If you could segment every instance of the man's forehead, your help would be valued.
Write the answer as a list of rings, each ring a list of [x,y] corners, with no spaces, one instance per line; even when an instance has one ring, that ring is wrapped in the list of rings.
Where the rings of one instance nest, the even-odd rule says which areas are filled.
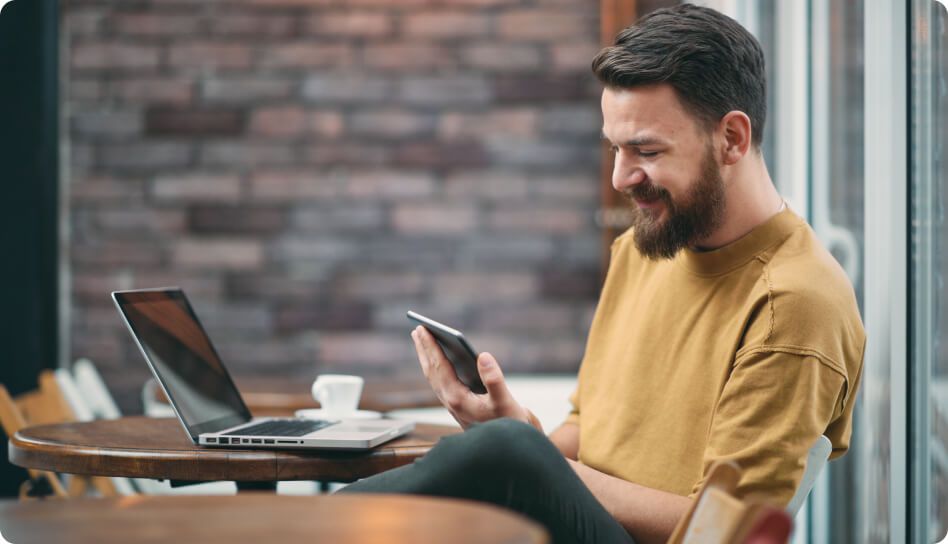
[[[604,89],[602,97],[603,127],[602,134],[609,139],[620,138],[624,141],[636,140],[638,145],[665,142],[669,139],[673,139],[683,131],[692,132],[696,127],[695,120],[684,108],[669,84],[644,86],[631,89]]]

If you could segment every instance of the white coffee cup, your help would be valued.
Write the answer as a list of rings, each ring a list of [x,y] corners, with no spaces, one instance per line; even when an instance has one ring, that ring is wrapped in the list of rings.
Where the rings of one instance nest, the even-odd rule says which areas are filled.
[[[341,419],[350,416],[357,410],[364,382],[362,377],[351,375],[325,374],[317,377],[312,386],[311,392],[313,397],[320,405],[328,419]]]

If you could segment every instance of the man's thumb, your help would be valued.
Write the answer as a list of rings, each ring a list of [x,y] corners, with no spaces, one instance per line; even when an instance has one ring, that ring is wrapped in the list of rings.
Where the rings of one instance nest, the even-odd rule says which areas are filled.
[[[496,402],[506,402],[511,395],[507,389],[502,371],[496,360],[490,353],[484,352],[479,355],[477,363],[478,372],[483,383],[490,397]]]

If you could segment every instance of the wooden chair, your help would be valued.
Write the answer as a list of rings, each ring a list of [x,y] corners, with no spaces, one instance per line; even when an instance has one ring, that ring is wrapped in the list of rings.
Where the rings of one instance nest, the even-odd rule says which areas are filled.
[[[674,544],[784,544],[788,541],[792,527],[792,520],[785,511],[769,505],[758,503],[745,503],[733,495],[742,474],[739,468],[734,462],[720,462],[713,466],[705,483],[690,509],[680,521],[668,542]]]
[[[46,370],[40,373],[38,390],[27,392],[13,398],[2,384],[0,384],[0,420],[7,437],[10,437],[22,428],[28,426],[76,421],[76,417],[64,396],[53,371]],[[119,495],[116,488],[109,478],[74,475],[70,477],[68,487],[63,485],[55,473],[45,471],[28,470],[32,479],[21,487],[20,498],[34,496],[42,480],[48,484],[52,495],[58,497],[74,497],[83,495],[92,488],[102,496],[110,497]]]

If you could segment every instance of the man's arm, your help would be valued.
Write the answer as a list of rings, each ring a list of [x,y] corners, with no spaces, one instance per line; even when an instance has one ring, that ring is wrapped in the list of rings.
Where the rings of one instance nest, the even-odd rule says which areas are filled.
[[[579,440],[580,438],[579,425],[568,422],[564,422],[555,430],[548,437],[562,454],[567,458],[573,460],[578,460]]]
[[[569,464],[597,499],[616,520],[640,543],[663,543],[667,541],[681,517],[685,514],[692,503],[692,499],[632,483],[609,475],[572,460],[568,460]],[[573,425],[576,429],[578,437],[578,426]]]

